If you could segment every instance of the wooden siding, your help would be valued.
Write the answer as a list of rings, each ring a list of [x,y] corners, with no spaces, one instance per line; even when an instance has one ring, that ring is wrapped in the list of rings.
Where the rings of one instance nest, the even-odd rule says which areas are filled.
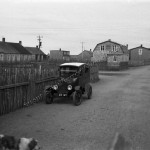
[[[137,48],[130,50],[130,61],[140,61],[138,62],[148,60],[150,59],[150,49],[149,49],[142,47],[137,47]]]
[[[129,55],[127,54],[123,54],[119,55],[107,55],[107,62],[120,62],[118,63],[123,62],[128,62],[129,60]]]
[[[97,45],[93,51],[93,56],[92,60],[95,61],[106,61],[107,59],[107,54],[122,54],[123,52],[120,45],[114,43],[110,41],[108,41],[106,42],[101,44],[97,44]],[[102,45],[103,47],[105,49],[102,49]]]
[[[58,73],[57,70],[58,70],[56,65],[52,64],[27,64],[25,65],[0,65],[0,75],[1,73],[0,80],[0,115],[16,110],[16,109],[25,107],[31,105],[36,102],[42,100],[43,96],[44,87],[54,81],[55,78],[52,81],[52,77],[53,77],[57,77]]]
[[[0,54],[0,62],[22,62],[35,61],[35,55],[31,55],[17,54]]]

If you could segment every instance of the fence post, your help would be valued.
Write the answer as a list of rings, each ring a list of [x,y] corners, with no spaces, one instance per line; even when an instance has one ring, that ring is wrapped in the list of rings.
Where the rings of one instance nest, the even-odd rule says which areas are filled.
[[[33,65],[30,65],[27,69],[27,71],[30,73],[28,74],[29,80],[29,84],[27,94],[27,103],[26,101],[25,106],[29,106],[29,105],[33,104],[33,100],[35,93],[35,75]]]

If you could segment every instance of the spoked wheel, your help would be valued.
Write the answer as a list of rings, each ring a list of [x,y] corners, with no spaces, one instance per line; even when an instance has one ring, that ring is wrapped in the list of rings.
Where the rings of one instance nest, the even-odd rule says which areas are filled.
[[[91,99],[92,95],[92,86],[90,86],[87,94],[87,98],[90,99]]]
[[[52,104],[53,102],[53,96],[51,95],[46,95],[45,99],[45,103],[48,104]]]
[[[75,106],[77,106],[81,104],[82,100],[81,101],[82,93],[81,91],[75,91],[73,94],[73,102]]]

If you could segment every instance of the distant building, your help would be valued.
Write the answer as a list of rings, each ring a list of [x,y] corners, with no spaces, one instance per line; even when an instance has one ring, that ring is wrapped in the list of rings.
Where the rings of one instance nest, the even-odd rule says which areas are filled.
[[[31,61],[33,59],[31,53],[26,50],[22,45],[22,43],[20,40],[19,43],[15,43],[7,42],[6,43],[5,38],[2,38],[2,41],[0,43],[0,62],[18,62],[23,61],[21,62],[27,61]]]
[[[128,62],[129,60],[128,45],[126,45],[126,46],[112,41],[109,39],[110,40],[97,44],[93,51],[93,56],[92,61],[97,62],[103,61],[112,62]]]
[[[70,55],[71,61],[79,61],[77,62],[82,61],[87,62],[91,61],[91,59],[93,56],[93,52],[90,50],[84,50],[84,51],[77,55]]]
[[[80,61],[78,59],[78,55],[70,55],[70,61],[75,62]]]
[[[77,56],[78,60],[81,61],[88,61],[86,62],[91,61],[91,59],[93,56],[93,52],[90,50],[85,50],[78,55]]]
[[[70,51],[63,50],[59,49],[61,50],[50,50],[50,59],[53,60],[60,60],[63,61],[61,60],[66,61],[70,61]]]
[[[30,53],[33,57],[35,61],[42,61],[46,59],[46,55],[42,50],[38,48],[38,46],[34,47],[25,47],[28,52],[30,52]]]
[[[118,69],[116,70],[124,69],[128,67],[129,58],[128,45],[125,46],[125,45],[120,44],[116,42],[114,42],[109,39],[108,41],[105,41],[101,43],[97,44],[93,51],[93,56],[92,61],[95,62],[106,62],[107,64],[107,68],[110,69]]]
[[[150,48],[143,47],[143,45],[140,45],[140,46],[130,49],[129,50],[129,55],[130,63],[137,65],[144,65],[146,61],[147,62],[150,62]]]

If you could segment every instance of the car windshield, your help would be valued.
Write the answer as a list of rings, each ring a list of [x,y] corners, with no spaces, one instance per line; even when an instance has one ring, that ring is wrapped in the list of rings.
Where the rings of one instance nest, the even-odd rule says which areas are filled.
[[[60,67],[60,77],[67,77],[71,76],[71,75],[76,73],[78,71],[78,67],[72,66],[64,66]]]

